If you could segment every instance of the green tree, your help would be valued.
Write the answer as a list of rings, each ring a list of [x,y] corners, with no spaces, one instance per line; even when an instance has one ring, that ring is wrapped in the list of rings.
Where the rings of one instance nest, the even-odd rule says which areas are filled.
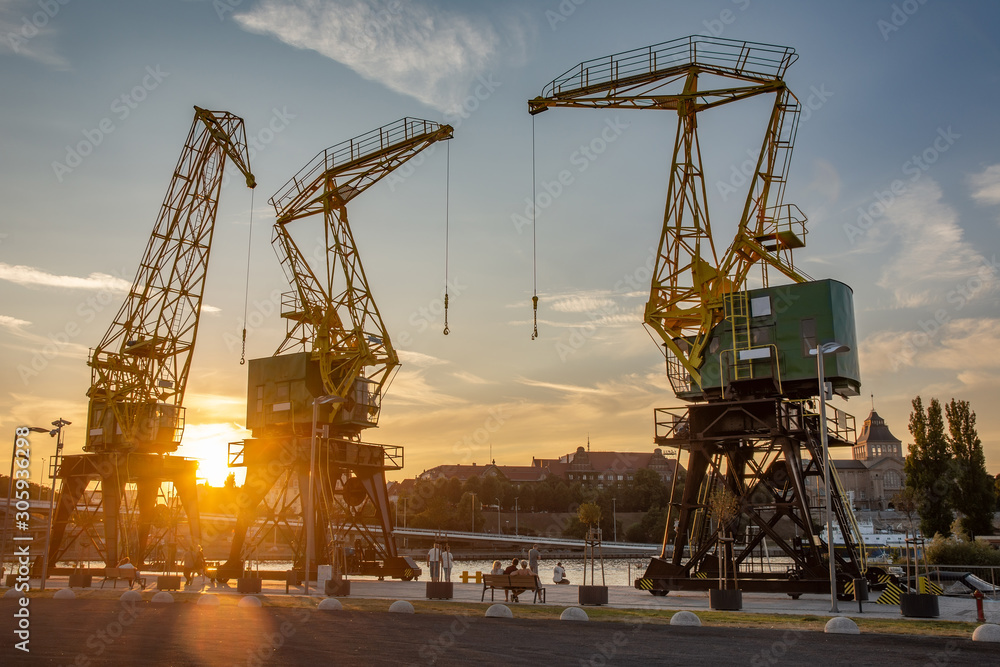
[[[948,442],[952,457],[953,494],[952,498],[955,509],[964,515],[959,519],[962,531],[972,536],[992,533],[992,519],[996,500],[993,480],[985,468],[985,457],[982,444],[976,429],[976,416],[967,401],[953,399],[944,406],[949,428]]]
[[[932,399],[926,413],[919,395],[912,402],[913,411],[910,416],[909,429],[914,441],[905,462],[906,486],[912,488],[919,499],[920,529],[925,536],[950,535],[950,526],[953,520],[951,470],[951,454],[945,432],[941,406],[937,399]]]

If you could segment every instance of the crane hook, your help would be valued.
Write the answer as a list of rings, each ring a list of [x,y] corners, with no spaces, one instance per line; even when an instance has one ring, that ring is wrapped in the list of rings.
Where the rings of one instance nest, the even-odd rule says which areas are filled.
[[[449,297],[447,293],[445,293],[444,298],[444,324],[443,335],[447,336],[450,332],[448,325],[448,311]]]
[[[534,295],[532,298],[533,308],[533,314],[534,326],[533,333],[530,339],[534,340],[538,338],[537,317],[538,296]]]
[[[245,357],[246,331],[245,326],[242,331],[242,349],[241,354],[240,365],[245,365]]]

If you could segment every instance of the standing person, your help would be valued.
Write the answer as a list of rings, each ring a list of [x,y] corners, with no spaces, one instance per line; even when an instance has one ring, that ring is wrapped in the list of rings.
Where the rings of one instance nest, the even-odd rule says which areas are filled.
[[[540,558],[540,553],[538,549],[538,545],[534,544],[528,553],[529,568],[537,577],[538,573],[538,565]]]
[[[441,555],[441,564],[444,571],[444,581],[449,582],[451,581],[451,573],[454,561],[454,558],[450,549],[450,545],[446,545],[444,552]]]
[[[187,586],[191,586],[193,579],[193,573],[196,568],[196,555],[193,549],[189,547],[185,550],[184,561],[183,560],[185,582]]]
[[[199,544],[195,558],[196,573],[203,577],[207,578],[206,562],[203,547]]]
[[[427,562],[429,567],[431,579],[434,582],[439,581],[440,573],[441,555],[441,551],[439,547],[439,543],[435,542],[427,555]]]
[[[553,582],[557,584],[568,584],[571,582],[565,577],[566,572],[561,563],[562,562],[557,562],[557,564],[553,570]]]

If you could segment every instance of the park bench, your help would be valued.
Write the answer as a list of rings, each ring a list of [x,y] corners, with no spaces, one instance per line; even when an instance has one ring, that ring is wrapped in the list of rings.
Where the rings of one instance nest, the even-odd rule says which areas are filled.
[[[483,589],[481,601],[485,600],[485,593],[488,588],[491,592],[491,602],[494,598],[495,590],[499,589],[511,592],[514,602],[519,602],[518,597],[522,592],[533,591],[534,595],[533,602],[538,603],[539,597],[544,604],[545,600],[545,590],[537,576],[519,575],[488,575],[483,575]]]
[[[115,588],[119,579],[123,580],[128,583],[129,589],[136,583],[144,590],[146,586],[146,578],[141,576],[138,570],[134,568],[110,568],[105,568],[104,577],[101,583],[101,588],[103,588],[106,582],[110,580],[113,584],[113,588]]]

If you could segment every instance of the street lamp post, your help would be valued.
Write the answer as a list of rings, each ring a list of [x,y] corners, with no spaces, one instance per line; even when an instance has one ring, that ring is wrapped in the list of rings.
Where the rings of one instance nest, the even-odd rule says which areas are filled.
[[[613,504],[613,523],[614,537],[614,541],[617,542],[617,531],[616,508],[616,498],[614,497],[612,498]]]
[[[475,513],[476,509],[475,504],[476,498],[476,494],[472,492],[472,532],[475,533]]]
[[[52,481],[50,491],[50,503],[48,519],[46,530],[46,537],[43,556],[43,564],[40,589],[44,590],[47,577],[48,561],[54,510],[55,484],[56,474],[58,470],[61,454],[64,443],[64,439],[63,428],[72,423],[60,418],[51,423],[55,428],[49,433],[56,437],[56,451],[51,463],[51,468],[54,473],[49,476]]]
[[[518,520],[518,498],[519,497],[515,496],[515,535],[519,535]]]
[[[10,509],[11,498],[14,485],[14,473],[15,461],[17,457],[17,429],[15,429],[15,433],[12,445],[12,450],[10,472],[8,486],[7,502],[3,518],[2,531],[0,534],[0,566],[2,564],[5,553],[7,541],[7,527],[8,521],[12,516]],[[38,427],[21,427],[35,433],[46,433],[55,434],[50,429]]]
[[[496,498],[497,506],[498,535],[502,534],[501,527],[501,514],[500,510],[501,508],[500,504],[500,500],[498,497]]]
[[[826,396],[824,360],[826,354],[839,354],[851,350],[848,346],[835,342],[829,342],[818,345],[817,349],[811,349],[809,353],[816,356],[820,407],[819,424],[821,443],[824,459],[824,481],[826,489],[826,505],[827,539],[829,569],[831,592],[831,613],[840,613],[837,602],[836,573],[832,532],[832,509],[831,466],[826,418]]]
[[[310,464],[309,469],[306,510],[304,519],[306,532],[306,545],[304,583],[304,594],[309,595],[309,586],[311,563],[311,557],[315,549],[315,514],[314,509],[315,463],[317,443],[317,433],[318,411],[319,405],[336,401],[343,402],[341,398],[335,396],[325,395],[314,398],[310,447]]]

